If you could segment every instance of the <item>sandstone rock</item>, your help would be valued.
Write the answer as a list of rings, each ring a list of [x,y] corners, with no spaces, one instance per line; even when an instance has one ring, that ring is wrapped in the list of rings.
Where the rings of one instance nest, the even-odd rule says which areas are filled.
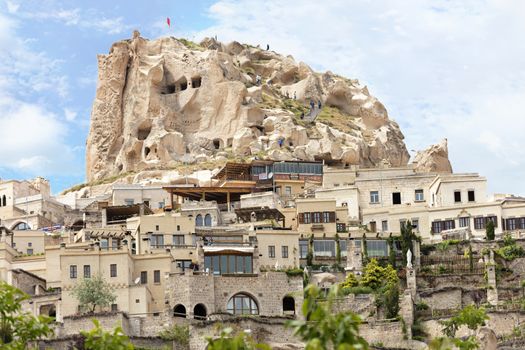
[[[146,41],[137,31],[131,39],[115,43],[108,54],[98,56],[99,73],[97,90],[91,116],[91,124],[86,149],[87,177],[90,181],[126,172],[144,171],[174,166],[184,158],[196,161],[218,157],[228,157],[225,148],[240,156],[253,156],[262,152],[271,159],[328,160],[373,167],[385,161],[393,166],[407,165],[408,155],[399,126],[389,119],[385,107],[356,80],[346,79],[329,72],[321,74],[315,72],[305,63],[298,63],[291,57],[234,42],[223,44],[213,39],[205,39],[198,45],[168,37]],[[302,104],[308,111],[310,99],[328,106],[336,107],[348,116],[352,129],[340,130],[322,123],[298,122],[296,114]],[[262,84],[254,86],[257,74],[261,77]]]
[[[417,172],[426,173],[430,172],[447,173],[452,173],[452,169],[451,164],[448,157],[448,148],[447,139],[443,139],[439,144],[432,145],[426,149],[422,151],[417,152],[414,158],[413,163]]]

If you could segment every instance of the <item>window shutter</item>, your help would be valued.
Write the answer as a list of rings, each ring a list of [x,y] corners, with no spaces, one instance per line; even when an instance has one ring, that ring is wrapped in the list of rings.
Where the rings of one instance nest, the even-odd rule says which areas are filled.
[[[334,212],[330,212],[329,215],[330,222],[332,223],[336,222],[336,213]]]
[[[303,224],[304,222],[304,213],[299,213],[298,218],[300,224]]]

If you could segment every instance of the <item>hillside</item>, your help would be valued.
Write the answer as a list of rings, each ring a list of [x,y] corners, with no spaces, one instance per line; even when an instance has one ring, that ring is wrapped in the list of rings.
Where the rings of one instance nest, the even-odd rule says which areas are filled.
[[[98,55],[99,74],[96,96],[93,104],[86,156],[88,181],[92,182],[121,174],[152,170],[177,168],[181,163],[220,162],[229,159],[247,160],[254,157],[278,160],[324,160],[328,162],[373,166],[383,163],[393,166],[407,165],[409,156],[398,124],[389,119],[385,107],[356,80],[343,78],[330,72],[318,73],[302,62],[297,62],[291,57],[236,42],[225,44],[208,38],[199,44],[170,37],[148,40],[135,31],[132,39],[115,42],[108,55]]]

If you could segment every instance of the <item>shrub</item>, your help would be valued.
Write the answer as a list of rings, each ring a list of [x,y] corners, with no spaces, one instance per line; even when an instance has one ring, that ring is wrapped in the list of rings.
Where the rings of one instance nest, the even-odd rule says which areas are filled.
[[[356,294],[354,295],[365,294],[371,294],[374,292],[373,291],[370,287],[356,286],[354,287],[345,287],[341,288],[341,292],[343,295]]]
[[[489,241],[493,241],[495,238],[495,226],[493,221],[488,221],[488,222],[485,227],[486,231],[486,239]]]
[[[344,282],[340,283],[340,287],[343,288],[349,288],[356,287],[359,283],[355,276],[351,271],[346,277]]]
[[[430,309],[429,308],[428,304],[424,303],[426,302],[421,301],[415,304],[416,310],[421,311]]]
[[[175,341],[181,345],[185,346],[189,344],[190,334],[188,325],[173,325],[172,327],[166,328],[159,333],[159,337],[164,340],[170,340]]]

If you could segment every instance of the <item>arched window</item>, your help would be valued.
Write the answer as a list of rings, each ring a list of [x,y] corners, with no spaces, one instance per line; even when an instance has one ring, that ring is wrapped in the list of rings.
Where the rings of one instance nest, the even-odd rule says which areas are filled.
[[[194,318],[196,319],[205,320],[207,315],[206,307],[202,304],[198,303],[200,304],[195,305],[194,310]]]
[[[289,296],[285,296],[283,299],[283,313],[286,314],[295,314],[295,301],[293,297]]]
[[[206,214],[205,217],[204,222],[204,226],[212,226],[212,219],[210,214]]]
[[[203,226],[203,219],[201,214],[198,214],[196,217],[195,221],[195,225],[198,226]]]
[[[21,231],[25,230],[29,230],[31,229],[29,225],[27,223],[23,222],[20,222],[14,226],[13,229],[13,230],[17,230]]]
[[[6,196],[5,193],[2,197],[2,204],[1,202],[2,206],[6,206],[7,205],[6,202]]]
[[[184,305],[180,304],[179,304],[175,306],[173,310],[173,316],[176,317],[186,318],[186,309]]]
[[[235,315],[258,315],[259,311],[258,306],[255,300],[249,295],[240,293],[233,296],[228,302],[227,307],[227,311]]]

